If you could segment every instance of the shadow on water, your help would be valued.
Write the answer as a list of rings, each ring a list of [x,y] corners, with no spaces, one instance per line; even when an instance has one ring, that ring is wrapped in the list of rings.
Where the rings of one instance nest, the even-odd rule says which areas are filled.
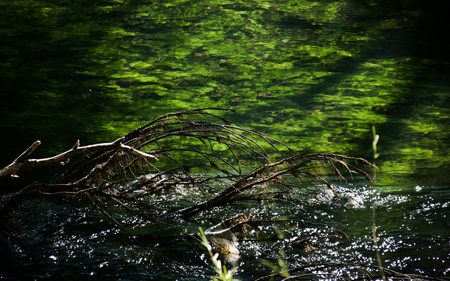
[[[428,143],[427,153],[433,157],[418,156],[424,152],[411,150],[409,159],[412,171],[411,176],[416,182],[424,184],[448,184],[449,161],[438,161],[448,154],[449,143],[447,134],[449,126],[445,116],[448,116],[448,110],[445,110],[449,102],[449,97],[445,92],[450,85],[447,78],[450,73],[450,59],[449,54],[446,50],[450,47],[444,36],[446,28],[445,11],[449,6],[443,1],[437,1],[430,5],[420,2],[413,2],[420,14],[414,24],[407,28],[407,34],[403,41],[402,53],[410,57],[410,63],[406,63],[399,71],[399,75],[406,78],[396,94],[396,100],[385,109],[388,121],[378,127],[382,134],[386,134],[387,140],[381,146],[384,151],[398,151],[400,147],[407,149],[409,144]],[[412,126],[431,128],[428,130],[411,130]],[[386,160],[392,161],[393,157],[388,156]],[[432,114],[436,117],[429,119]],[[425,145],[421,145],[423,149]]]
[[[107,125],[121,118],[121,113],[127,112],[125,104],[118,98],[110,94],[108,89],[101,85],[114,70],[104,61],[117,59],[117,52],[105,46],[106,39],[115,25],[116,17],[102,13],[102,7],[108,5],[108,1],[85,1],[74,3],[67,2],[54,4],[50,1],[22,1],[1,4],[0,19],[2,27],[0,57],[1,64],[0,81],[2,85],[1,98],[0,127],[2,131],[0,135],[0,145],[9,149],[2,149],[0,162],[3,166],[16,157],[37,139],[41,140],[46,148],[36,150],[36,157],[58,152],[71,147],[79,137],[86,142],[108,139],[117,134]],[[110,114],[114,107],[114,115]]]
[[[289,98],[301,108],[321,108],[326,101],[322,100],[320,95],[324,93],[331,95],[340,92],[340,88],[345,80],[361,71],[361,66],[379,61],[396,61],[400,66],[393,73],[385,72],[376,87],[366,85],[366,91],[389,91],[389,101],[379,104],[374,104],[369,110],[386,118],[382,123],[368,120],[366,126],[375,125],[381,139],[378,147],[384,152],[377,162],[404,162],[400,166],[408,162],[403,169],[403,177],[408,173],[415,180],[424,184],[436,183],[437,184],[448,183],[449,161],[442,161],[448,154],[448,113],[449,95],[445,93],[450,86],[447,78],[450,73],[450,62],[448,52],[449,45],[443,35],[447,27],[445,11],[448,7],[448,3],[440,2],[435,5],[426,5],[418,1],[409,1],[407,5],[402,1],[392,1],[387,5],[380,3],[373,13],[367,11],[355,14],[350,20],[342,20],[341,27],[348,33],[354,26],[355,21],[359,22],[357,32],[372,34],[372,40],[361,44],[359,53],[354,57],[342,59],[331,65],[323,65],[325,69],[334,73],[321,82],[303,90],[300,94]],[[370,146],[372,134],[360,134],[347,142],[354,145],[349,154],[363,155],[368,159],[372,158]],[[394,173],[399,172],[402,168],[385,166],[382,171]],[[356,11],[368,7],[355,2],[352,8]],[[410,130],[415,125],[434,129],[426,129]],[[351,118],[342,117],[345,123],[355,123]],[[295,22],[295,28],[305,28],[301,22]],[[393,23],[386,28],[382,27],[387,19]],[[396,26],[396,22],[409,21],[406,25]],[[415,15],[408,19],[408,12]],[[422,151],[416,147],[420,147],[427,151]],[[391,83],[397,83],[393,88]],[[367,104],[372,102],[367,98]],[[435,118],[428,119],[434,114]],[[435,166],[433,162],[440,163]],[[373,28],[378,25],[379,29]]]

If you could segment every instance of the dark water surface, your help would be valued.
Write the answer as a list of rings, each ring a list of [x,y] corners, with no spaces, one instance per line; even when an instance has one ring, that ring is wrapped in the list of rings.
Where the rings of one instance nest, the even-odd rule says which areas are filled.
[[[275,263],[281,251],[285,252],[289,268],[295,268],[309,263],[335,263],[376,265],[375,247],[371,229],[373,221],[372,207],[375,207],[375,218],[377,229],[378,247],[384,267],[406,273],[425,274],[429,276],[448,276],[450,259],[449,230],[448,220],[450,213],[448,187],[403,185],[394,191],[386,191],[391,187],[369,186],[362,182],[349,185],[335,185],[342,198],[335,198],[332,192],[325,191],[320,195],[322,203],[312,200],[302,206],[309,214],[290,208],[275,208],[269,211],[274,218],[283,216],[313,222],[309,225],[293,222],[289,227],[283,226],[285,238],[282,242],[253,242],[240,240],[238,245],[241,255],[237,263],[240,267],[235,277],[245,280],[251,280],[270,273],[269,269],[261,263],[261,258]],[[137,221],[132,222],[136,228],[142,228],[142,232],[138,239],[139,243],[129,240],[127,236],[107,223],[97,214],[75,202],[56,202],[39,200],[28,204],[16,212],[14,220],[18,233],[2,237],[1,245],[2,253],[1,272],[3,280],[179,280],[205,280],[215,274],[203,248],[188,236],[178,236],[180,232],[196,234],[195,226],[182,225],[156,229],[149,222]],[[343,231],[349,236],[347,240],[341,238],[337,231],[335,240],[319,236],[310,250],[300,249],[294,242],[313,233],[320,232],[329,227],[335,227]],[[346,267],[337,267],[321,277],[342,280],[360,278],[364,276],[361,271]],[[143,247],[164,254],[165,258],[147,252]],[[259,236],[263,237],[265,231],[273,232],[273,227],[261,230]],[[312,223],[324,223],[330,226],[317,226]],[[212,226],[204,221],[203,228]],[[261,209],[267,211],[272,207],[266,206]],[[247,238],[255,237],[250,233]]]
[[[448,1],[290,1],[145,1],[0,1],[0,166],[6,165],[38,138],[44,143],[32,156],[45,157],[72,147],[78,138],[82,144],[110,141],[162,114],[200,107],[220,107],[236,109],[238,113],[225,116],[246,127],[258,130],[285,142],[298,151],[333,152],[372,159],[380,168],[373,186],[356,179],[349,185],[336,184],[336,189],[344,196],[339,199],[324,191],[321,204],[305,201],[306,214],[294,208],[276,208],[271,205],[254,207],[253,212],[267,211],[274,218],[283,217],[327,224],[326,230],[340,229],[349,235],[348,242],[337,234],[335,240],[317,238],[309,252],[292,245],[320,230],[317,225],[292,222],[286,226],[286,241],[278,243],[239,241],[241,255],[237,277],[249,281],[271,272],[259,259],[266,259],[274,263],[283,249],[290,269],[310,262],[329,262],[377,264],[372,228],[374,216],[382,265],[401,272],[450,277],[449,177],[450,69],[448,34]],[[138,243],[105,222],[103,218],[80,202],[36,200],[13,212],[14,231],[0,235],[0,280],[205,280],[214,273],[204,251],[188,236],[197,232],[197,225],[171,225],[163,229],[155,229],[147,222],[125,219],[141,231]],[[55,171],[45,171],[23,176],[22,182],[0,182],[2,196],[15,191],[27,181],[52,177]],[[346,267],[322,278],[353,279],[363,276],[360,270]],[[373,159],[373,128],[380,137],[377,147],[378,158]],[[206,229],[213,224],[204,218],[199,224]]]

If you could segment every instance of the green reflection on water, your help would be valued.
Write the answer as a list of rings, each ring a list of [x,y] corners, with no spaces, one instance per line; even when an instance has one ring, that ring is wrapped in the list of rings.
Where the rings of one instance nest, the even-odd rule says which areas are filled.
[[[260,130],[289,144],[297,150],[332,152],[371,157],[371,127],[375,126],[380,137],[377,163],[383,172],[406,174],[433,174],[434,179],[445,181],[442,171],[448,171],[448,145],[449,87],[442,62],[448,58],[437,33],[427,34],[424,30],[440,28],[429,20],[439,8],[424,7],[417,1],[376,2],[372,1],[224,1],[138,1],[86,1],[80,2],[24,1],[1,4],[2,38],[1,50],[2,114],[2,129],[11,133],[1,136],[2,145],[15,148],[5,153],[5,164],[35,139],[42,139],[52,153],[70,147],[78,137],[87,142],[110,140],[163,113],[185,109],[211,106],[237,109],[238,114],[229,117],[245,126]],[[393,181],[381,175],[378,180]]]

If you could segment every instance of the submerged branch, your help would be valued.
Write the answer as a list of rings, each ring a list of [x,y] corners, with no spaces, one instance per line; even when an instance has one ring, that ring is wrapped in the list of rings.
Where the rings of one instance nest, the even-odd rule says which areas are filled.
[[[14,194],[0,206],[0,212],[5,213],[14,203],[18,203],[33,195],[52,196],[89,197],[92,192],[104,202],[119,207],[133,215],[157,221],[169,214],[186,220],[213,208],[238,202],[267,199],[276,202],[289,202],[275,197],[278,186],[288,186],[292,189],[301,190],[315,182],[321,183],[333,189],[332,184],[313,171],[320,166],[330,166],[338,179],[345,181],[344,171],[350,175],[361,174],[370,180],[370,176],[354,164],[361,164],[371,167],[375,167],[364,159],[335,154],[306,153],[293,155],[289,147],[280,141],[270,138],[259,132],[244,128],[208,111],[225,109],[209,108],[192,110],[168,114],[158,118],[112,142],[81,146],[79,141],[69,150],[51,157],[39,159],[26,159],[39,144],[35,143],[14,161],[0,172],[0,178],[15,175],[24,170],[41,166],[66,164],[72,159],[79,158],[51,183],[33,184]],[[148,197],[156,196],[160,193],[172,194],[172,199],[184,203],[162,208]],[[275,161],[270,160],[289,152],[291,156]],[[304,183],[293,187],[292,179],[298,179]],[[188,197],[202,194],[194,200]],[[141,206],[153,206],[150,211]],[[276,149],[268,153],[267,148]]]
[[[153,224],[178,224],[188,221],[195,222],[205,218],[204,213],[213,214],[217,211],[240,210],[259,203],[269,202],[277,206],[289,205],[305,213],[301,203],[315,195],[310,188],[316,186],[325,186],[337,193],[322,173],[327,166],[339,180],[346,181],[346,177],[360,174],[371,180],[370,176],[357,165],[377,168],[364,159],[335,154],[308,153],[296,154],[284,143],[266,136],[262,133],[241,127],[222,117],[207,111],[224,109],[209,108],[172,113],[158,118],[112,142],[81,146],[79,141],[70,149],[55,156],[39,159],[27,159],[41,142],[36,142],[9,165],[0,171],[0,179],[16,175],[25,170],[42,166],[71,164],[50,183],[34,183],[5,198],[0,206],[0,216],[5,224],[12,210],[28,200],[40,197],[60,197],[81,199],[97,211],[113,225],[120,228],[132,238],[136,239],[123,222],[123,217],[134,217]],[[215,216],[208,216],[211,221],[222,221],[221,225],[228,231],[239,229],[244,233],[246,227],[253,227],[266,222],[275,225],[284,221],[265,220],[263,213],[253,214],[249,212],[250,221],[245,215],[235,215],[224,221]],[[222,206],[236,206],[227,210]]]

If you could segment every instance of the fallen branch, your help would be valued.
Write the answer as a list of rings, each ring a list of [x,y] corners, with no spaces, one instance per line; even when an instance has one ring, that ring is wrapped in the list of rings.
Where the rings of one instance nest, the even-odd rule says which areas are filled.
[[[52,166],[65,165],[73,158],[78,156],[115,150],[116,151],[121,151],[142,158],[153,160],[158,160],[156,156],[138,150],[122,143],[125,138],[120,138],[115,141],[108,143],[100,143],[91,145],[81,146],[79,140],[77,142],[71,149],[57,155],[51,157],[38,159],[25,159],[42,143],[38,140],[36,141],[24,152],[10,164],[4,168],[0,170],[0,178],[10,177],[17,178],[20,172],[43,166]]]
[[[69,150],[51,157],[39,159],[27,159],[41,142],[37,141],[9,165],[0,171],[0,178],[14,177],[25,170],[43,166],[72,164],[51,183],[34,184],[13,195],[0,206],[0,213],[4,214],[14,205],[35,195],[48,196],[66,196],[89,197],[92,192],[105,203],[126,211],[132,215],[156,221],[164,220],[169,214],[187,220],[213,208],[244,201],[265,200],[276,202],[290,202],[276,197],[281,188],[300,189],[305,186],[292,186],[292,179],[297,178],[306,184],[310,181],[320,182],[333,190],[332,185],[311,170],[320,165],[330,166],[340,180],[346,180],[339,168],[350,174],[362,174],[370,180],[369,175],[349,162],[375,167],[364,159],[334,154],[323,154],[317,153],[292,155],[293,150],[280,141],[268,137],[259,132],[241,127],[221,117],[208,112],[208,108],[173,113],[160,117],[112,142],[81,146],[79,141]],[[148,197],[163,193],[173,193],[172,201],[185,203],[168,207],[156,206],[157,202],[145,201]],[[283,155],[282,151],[292,154],[277,161],[272,161],[265,150],[267,146],[279,156]],[[186,194],[176,192],[180,188],[202,195],[194,200]],[[278,187],[270,192],[262,191],[260,188],[278,183]]]

